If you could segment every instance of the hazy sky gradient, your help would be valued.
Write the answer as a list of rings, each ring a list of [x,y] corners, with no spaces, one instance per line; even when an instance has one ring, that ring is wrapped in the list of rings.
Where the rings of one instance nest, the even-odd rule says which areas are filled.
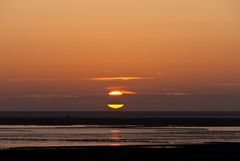
[[[123,89],[139,93],[131,98],[125,104],[131,104],[130,110],[168,110],[165,103],[161,104],[162,97],[174,97],[170,110],[190,110],[193,105],[203,101],[203,106],[192,107],[192,110],[238,110],[240,103],[236,97],[240,96],[240,2],[236,0],[138,0],[22,0],[1,0],[0,5],[0,110],[89,110],[105,110],[102,106],[109,98],[100,99],[111,89]],[[142,79],[130,80],[102,80],[94,79],[102,77],[137,77]],[[152,108],[147,109],[142,97],[146,94],[154,103],[147,103]],[[192,95],[211,95],[207,99],[197,100]],[[181,97],[185,97],[191,100],[188,105],[177,101]],[[226,97],[221,98],[223,102],[216,104],[217,95],[225,95]],[[226,98],[225,104],[232,103],[233,99],[236,103],[217,108],[223,103]],[[58,103],[63,98],[65,99],[64,103]],[[81,96],[89,96],[82,100]]]

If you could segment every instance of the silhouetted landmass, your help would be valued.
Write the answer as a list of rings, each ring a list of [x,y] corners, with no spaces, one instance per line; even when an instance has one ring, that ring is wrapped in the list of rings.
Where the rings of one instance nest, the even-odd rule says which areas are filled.
[[[88,125],[146,125],[150,126],[159,125],[168,126],[172,125],[191,126],[240,126],[240,112],[177,112],[125,112],[119,111],[117,112],[0,112],[0,124],[3,125],[73,125],[77,124]]]

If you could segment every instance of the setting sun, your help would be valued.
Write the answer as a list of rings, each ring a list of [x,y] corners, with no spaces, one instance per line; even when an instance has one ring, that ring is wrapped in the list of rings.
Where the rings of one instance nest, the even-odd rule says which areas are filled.
[[[108,93],[108,95],[113,96],[119,96],[123,95],[123,92],[119,91],[112,91]]]
[[[227,160],[231,161],[240,160],[240,23],[240,0],[84,0],[0,0],[0,155],[10,160],[27,160],[37,154],[41,160],[48,159],[48,155],[56,160],[75,160],[127,160],[182,160],[186,161],[198,158],[202,160]]]
[[[112,109],[119,109],[125,106],[123,105],[125,104],[108,104],[107,106]]]

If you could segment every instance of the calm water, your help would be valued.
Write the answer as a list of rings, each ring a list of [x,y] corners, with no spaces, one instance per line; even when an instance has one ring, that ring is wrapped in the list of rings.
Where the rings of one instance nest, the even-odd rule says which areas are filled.
[[[12,147],[25,147],[48,146],[103,146],[140,145],[166,145],[189,144],[213,142],[240,142],[240,127],[191,127],[166,127],[130,126],[132,125],[115,126],[105,125],[107,126],[99,125],[85,125],[63,126],[40,126],[8,125],[0,125],[0,148],[4,149]]]

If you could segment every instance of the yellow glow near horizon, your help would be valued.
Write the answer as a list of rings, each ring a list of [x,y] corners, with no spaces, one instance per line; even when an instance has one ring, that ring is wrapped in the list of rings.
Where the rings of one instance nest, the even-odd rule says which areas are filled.
[[[119,96],[123,95],[123,92],[119,91],[112,91],[108,93],[108,95],[113,96]]]
[[[154,79],[150,77],[97,77],[95,78],[89,78],[90,80],[101,81],[122,81],[137,80],[141,80],[150,79]]]
[[[108,104],[107,106],[112,109],[119,109],[124,107],[124,104]]]

